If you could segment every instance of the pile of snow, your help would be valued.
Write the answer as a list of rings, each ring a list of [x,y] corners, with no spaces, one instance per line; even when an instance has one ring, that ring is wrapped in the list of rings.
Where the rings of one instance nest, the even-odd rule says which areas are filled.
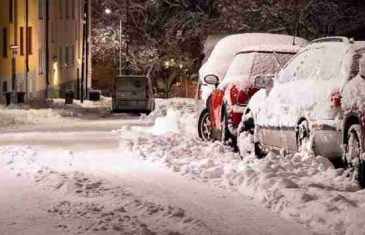
[[[110,108],[111,110],[111,98],[104,97],[103,96],[99,102],[85,101],[81,104],[79,100],[74,100],[74,103],[69,105],[65,105],[65,99],[51,99],[41,104],[34,104],[36,103],[21,105],[14,105],[6,106],[0,105],[0,129],[13,128],[19,128],[22,126],[48,124],[56,124],[74,120],[80,118],[101,118],[111,116]]]
[[[170,168],[174,171],[198,180],[207,181],[216,186],[230,188],[261,202],[267,207],[285,217],[294,219],[311,227],[316,232],[328,234],[357,234],[365,228],[362,217],[365,206],[364,191],[360,189],[353,179],[349,178],[343,169],[335,169],[329,161],[322,157],[298,153],[285,157],[271,153],[265,158],[260,160],[247,156],[244,161],[240,160],[239,155],[232,152],[230,148],[218,142],[212,143],[202,142],[198,139],[176,134],[168,134],[163,136],[138,137],[132,140],[121,139],[120,143],[122,148],[134,152],[144,159]]]
[[[365,227],[362,217],[364,213],[365,205],[364,190],[360,190],[355,180],[348,176],[349,172],[339,169],[335,169],[330,161],[323,157],[300,153],[284,156],[269,153],[265,159],[257,159],[249,154],[242,161],[237,153],[232,152],[231,148],[218,142],[203,142],[196,137],[176,132],[162,132],[154,136],[151,131],[149,135],[134,127],[128,127],[123,129],[120,140],[121,148],[131,152],[150,162],[167,167],[181,174],[197,180],[206,181],[215,186],[229,188],[262,203],[271,210],[281,215],[292,219],[311,227],[315,232],[327,234],[359,234]],[[169,119],[176,119],[177,115],[173,112],[167,112],[167,115],[156,119],[155,126],[167,125]]]
[[[7,107],[3,106],[0,106],[0,129],[11,128],[18,128],[25,125],[35,125],[43,123],[57,123],[65,120],[62,117],[67,115],[67,113],[57,112],[51,109],[32,109],[27,106],[11,106]]]
[[[208,75],[213,74],[218,76],[221,82],[223,80],[228,69],[234,57],[242,48],[268,44],[287,45],[293,45],[293,36],[283,35],[277,34],[255,33],[248,33],[244,34],[240,34],[232,35],[225,37],[218,42],[208,60],[201,68],[199,72],[199,76],[204,84],[203,78]],[[205,101],[214,87],[210,86],[202,86],[202,97]],[[301,46],[307,44],[307,40],[300,38],[295,38],[295,44]]]
[[[126,137],[123,133],[130,133],[127,131],[132,129],[139,132],[152,135],[163,135],[169,133],[182,134],[184,135],[197,136],[197,128],[196,128],[198,120],[197,121],[198,115],[196,109],[196,104],[194,99],[186,98],[174,98],[170,99],[156,99],[156,107],[154,111],[149,115],[141,118],[152,126],[148,127],[142,127],[138,126],[134,127],[126,126],[119,130],[114,132],[119,133]]]

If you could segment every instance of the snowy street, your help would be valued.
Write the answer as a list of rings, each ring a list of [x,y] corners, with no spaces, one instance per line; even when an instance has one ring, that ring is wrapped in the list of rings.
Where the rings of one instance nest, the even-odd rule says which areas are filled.
[[[257,159],[252,156],[245,156],[243,160],[229,147],[217,142],[203,142],[197,138],[195,102],[189,99],[159,100],[156,110],[148,116],[121,114],[112,115],[106,111],[107,104],[100,104],[90,113],[88,102],[82,106],[75,105],[66,109],[73,114],[58,116],[65,111],[63,107],[51,109],[46,117],[41,115],[44,110],[27,110],[4,109],[2,113],[8,114],[7,120],[14,118],[10,125],[4,126],[0,139],[0,188],[0,234],[187,234],[359,234],[363,227],[364,192],[343,169],[335,169],[327,159],[302,153],[286,156],[270,153],[263,159]],[[19,122],[29,124],[21,126]]]
[[[48,127],[49,132],[39,131],[46,127],[38,126],[22,131],[0,134],[1,149],[0,214],[0,234],[91,234],[95,233],[108,234],[267,234],[308,234],[308,230],[293,221],[281,218],[254,201],[237,193],[182,176],[164,167],[142,159],[132,152],[121,148],[119,143],[120,137],[111,131],[130,124],[143,126],[143,120],[139,120],[132,116],[125,116],[120,120],[111,119],[101,122],[94,122],[89,129],[78,123],[74,126],[67,124],[61,128]]]

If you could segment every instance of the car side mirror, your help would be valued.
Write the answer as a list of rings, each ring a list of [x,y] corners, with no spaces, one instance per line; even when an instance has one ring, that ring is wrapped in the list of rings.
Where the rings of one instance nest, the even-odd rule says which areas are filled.
[[[360,58],[359,67],[359,74],[364,80],[365,78],[365,54],[363,54],[361,60]]]
[[[191,75],[191,80],[193,85],[197,85],[199,82],[199,75],[198,74],[195,74]]]
[[[263,89],[270,90],[273,86],[273,80],[274,76],[260,76],[262,75],[255,77],[255,81],[254,84],[257,89]]]
[[[204,81],[208,84],[211,85],[218,86],[219,82],[219,80],[218,76],[211,74],[213,75],[208,75],[204,77]]]

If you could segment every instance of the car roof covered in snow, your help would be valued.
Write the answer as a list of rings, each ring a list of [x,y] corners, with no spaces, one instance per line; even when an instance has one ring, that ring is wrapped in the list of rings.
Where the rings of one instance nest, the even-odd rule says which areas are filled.
[[[210,74],[214,74],[218,76],[221,81],[224,77],[230,64],[235,56],[242,48],[252,46],[256,46],[266,44],[292,45],[294,40],[297,45],[306,45],[308,42],[304,39],[296,36],[295,40],[293,36],[279,34],[259,33],[245,33],[243,34],[236,34],[225,37],[218,42],[212,52],[208,60],[201,68],[199,72],[201,79]]]
[[[321,38],[311,41],[308,47],[315,46],[321,46],[332,45],[336,44],[341,47],[342,46],[347,46],[349,47],[356,52],[363,52],[365,48],[365,41],[355,41],[346,37],[324,37],[326,38]]]
[[[269,52],[288,53],[292,53],[294,54],[298,52],[303,47],[296,45],[281,45],[265,44],[267,45],[262,45],[246,47],[240,50],[237,54],[245,53],[258,52]]]

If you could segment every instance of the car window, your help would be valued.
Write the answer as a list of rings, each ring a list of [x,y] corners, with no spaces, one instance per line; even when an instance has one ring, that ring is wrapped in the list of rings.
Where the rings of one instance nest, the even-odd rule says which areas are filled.
[[[279,72],[283,65],[284,65],[293,57],[293,53],[283,53],[263,52],[254,52],[250,53],[242,53],[237,55],[233,61],[227,73],[227,77],[235,77],[240,76],[247,75],[247,78],[252,79],[259,75],[274,75]]]
[[[283,83],[291,81],[297,81],[310,79],[323,80],[327,80],[346,77],[342,72],[347,70],[343,69],[348,61],[345,58],[346,48],[342,47],[334,46],[327,46],[314,46],[303,52],[294,58],[281,73],[279,77],[279,82]]]
[[[303,74],[302,67],[308,56],[308,50],[302,52],[293,58],[284,68],[279,75],[278,80],[281,83],[285,83],[291,81],[293,81],[295,77],[299,76],[303,76]]]
[[[273,75],[277,74],[286,63],[293,57],[293,53],[282,53],[264,52],[260,52],[255,56],[255,60],[252,66],[251,74],[250,75],[250,79],[254,79],[256,76],[263,75]]]
[[[256,53],[254,52],[250,53],[243,53],[236,55],[229,68],[227,72],[227,77],[234,77],[242,75],[250,74],[250,73],[255,56]]]
[[[344,48],[340,47],[325,47],[320,50],[320,54],[317,59],[318,63],[318,64],[315,65],[318,71],[318,75],[319,76],[313,77],[320,80],[328,80],[338,78],[344,74],[340,74],[342,72],[346,62],[347,62],[345,54]]]

